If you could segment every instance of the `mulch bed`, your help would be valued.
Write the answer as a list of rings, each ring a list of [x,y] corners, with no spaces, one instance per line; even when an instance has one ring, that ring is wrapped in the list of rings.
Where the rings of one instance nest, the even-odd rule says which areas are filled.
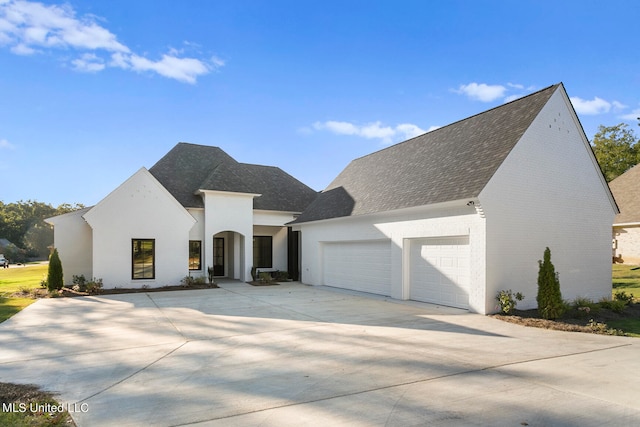
[[[199,289],[211,289],[220,288],[215,284],[194,284],[189,286],[176,285],[151,288],[124,288],[102,289],[97,293],[93,293],[76,291],[70,288],[64,287],[58,292],[58,297],[76,297],[98,295],[107,295],[133,293],[145,293],[171,291],[183,291]],[[30,293],[19,292],[12,295],[18,297],[31,296],[37,298],[45,298],[50,297],[47,289],[35,289]]]
[[[593,333],[608,333],[601,328],[595,328],[589,325],[591,320],[596,323],[605,324],[613,320],[631,318],[640,319],[640,303],[636,303],[628,305],[623,313],[617,313],[611,310],[605,309],[600,309],[597,313],[583,314],[579,317],[571,317],[572,312],[559,319],[553,320],[541,319],[537,309],[525,310],[514,310],[513,315],[495,314],[489,316],[491,317],[508,322],[526,326],[565,331]]]
[[[30,404],[34,403],[34,407],[38,404],[48,404],[57,405],[57,401],[54,399],[52,394],[41,390],[38,386],[21,384],[6,383],[0,382],[0,404],[14,404],[19,411],[22,403],[26,409],[31,409]],[[51,414],[39,413],[32,413],[29,411],[24,419],[25,425],[43,426],[47,425],[66,426],[77,426],[67,412]]]

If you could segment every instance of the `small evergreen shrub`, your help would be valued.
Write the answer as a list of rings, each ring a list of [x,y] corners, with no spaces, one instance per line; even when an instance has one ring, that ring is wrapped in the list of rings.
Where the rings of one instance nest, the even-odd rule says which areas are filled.
[[[560,284],[558,275],[555,271],[555,267],[551,261],[551,252],[548,246],[545,250],[543,260],[539,261],[538,286],[537,303],[540,316],[545,319],[557,319],[564,313],[565,307],[560,290]]]
[[[524,295],[522,293],[518,292],[514,294],[511,289],[507,290],[502,290],[498,292],[496,299],[498,302],[498,306],[502,314],[508,315],[511,314],[516,307],[517,301],[521,301],[524,299]]]
[[[51,292],[56,291],[62,289],[64,283],[63,276],[63,270],[62,266],[57,249],[54,249],[49,261],[47,281],[48,290]]]

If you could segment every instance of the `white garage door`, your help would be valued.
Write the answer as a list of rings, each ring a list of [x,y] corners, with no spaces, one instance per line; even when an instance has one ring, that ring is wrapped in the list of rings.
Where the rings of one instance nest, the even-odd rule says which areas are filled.
[[[410,285],[410,299],[461,308],[469,308],[470,266],[470,260],[469,239],[467,235],[463,237],[435,238],[415,240],[411,245],[410,272],[411,276]]]
[[[374,242],[350,242],[324,243],[324,260],[323,265],[324,285],[390,296],[391,270],[391,241],[376,241]]]

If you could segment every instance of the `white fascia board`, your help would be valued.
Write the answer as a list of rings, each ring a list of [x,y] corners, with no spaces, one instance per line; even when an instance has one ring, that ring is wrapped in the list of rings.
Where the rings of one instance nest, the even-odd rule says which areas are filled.
[[[94,207],[92,206],[88,207],[87,207],[63,214],[47,218],[44,219],[45,222],[52,225],[55,225],[56,219],[74,215],[82,215],[82,216],[91,209]]]
[[[294,211],[285,211],[273,210],[253,209],[254,213],[261,214],[281,214],[296,215],[300,215],[301,213],[302,212]]]
[[[254,193],[250,193],[232,192],[228,191],[212,190],[199,189],[193,194],[197,195],[208,194],[216,195],[214,194],[225,195],[232,195],[239,196],[252,197],[252,198],[261,196],[263,194]]]
[[[640,222],[632,222],[628,223],[615,223],[614,222],[613,227],[619,227],[636,226],[640,226]]]
[[[455,208],[460,208],[468,206],[476,211],[475,206],[479,206],[479,200],[475,197],[468,198],[431,204],[398,209],[388,211],[356,215],[345,216],[325,219],[312,221],[308,221],[296,224],[288,224],[286,225],[297,227],[303,226],[307,224],[320,224],[330,222],[350,220],[370,219],[375,220],[381,218],[387,218],[400,215],[437,210],[441,210]],[[469,202],[473,202],[473,205],[468,205]]]

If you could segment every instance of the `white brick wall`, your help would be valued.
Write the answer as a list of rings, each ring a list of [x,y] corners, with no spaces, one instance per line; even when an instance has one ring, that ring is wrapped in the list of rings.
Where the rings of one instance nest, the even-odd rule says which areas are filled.
[[[597,299],[611,294],[611,226],[615,213],[604,183],[599,174],[593,155],[563,92],[557,90],[479,196],[486,215],[487,225],[487,310],[493,303],[492,298],[501,288],[524,292],[526,299],[518,307],[531,308],[536,306],[538,264],[547,246],[551,249],[552,259],[560,278],[561,290],[564,299],[573,299],[579,296]]]
[[[614,255],[622,257],[624,264],[640,264],[640,224],[634,226],[616,227],[613,228],[613,237],[616,241],[616,248],[614,251]]]
[[[188,249],[189,231],[196,221],[146,169],[142,168],[84,215],[93,232],[93,276],[103,279],[105,288],[122,287],[140,287],[144,285],[154,287],[179,284],[180,280],[188,274]],[[155,279],[132,280],[132,239],[155,239]]]

